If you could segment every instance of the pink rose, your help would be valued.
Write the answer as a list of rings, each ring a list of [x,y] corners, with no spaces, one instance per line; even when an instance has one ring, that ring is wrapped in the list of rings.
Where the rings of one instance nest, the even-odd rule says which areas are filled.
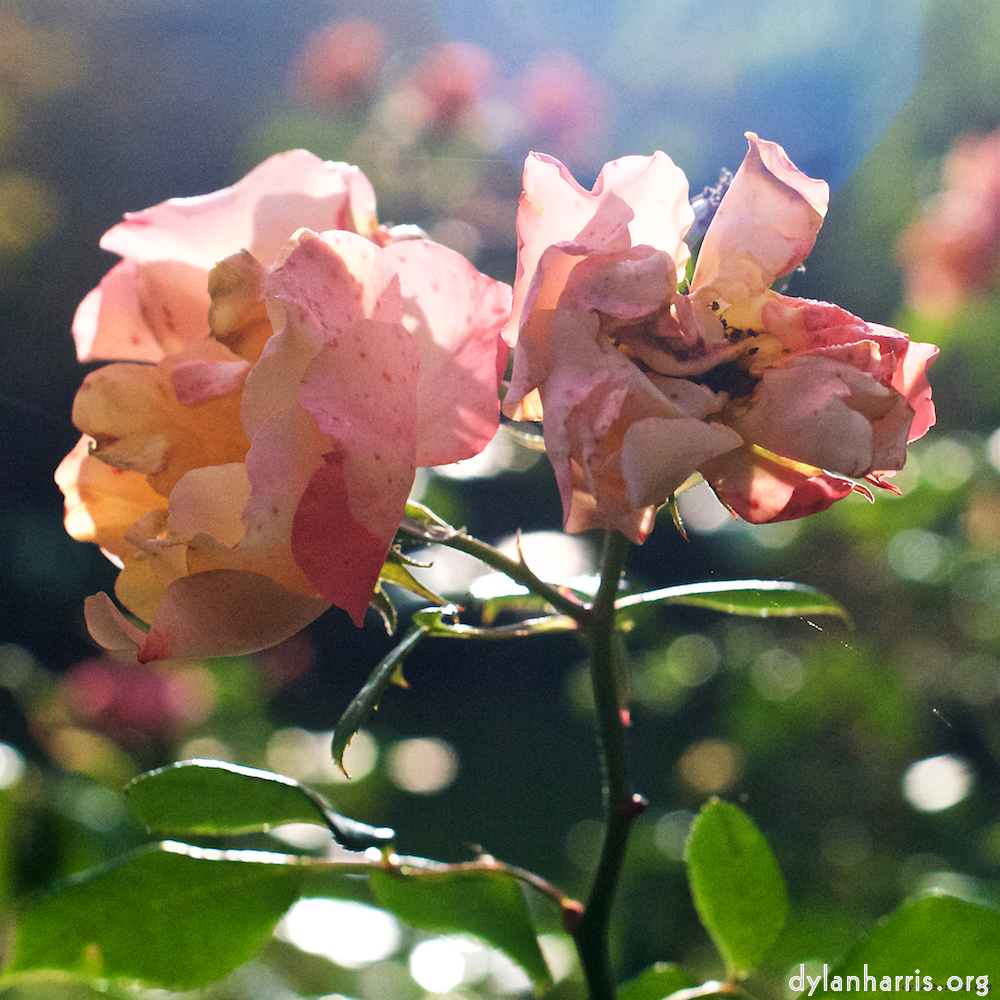
[[[72,417],[85,436],[55,474],[66,497],[66,527],[76,539],[96,542],[121,568],[115,595],[132,614],[151,625],[148,635],[125,618],[104,594],[88,600],[88,624],[96,640],[111,649],[138,646],[140,661],[199,655],[226,655],[266,648],[295,633],[333,603],[361,624],[411,489],[416,468],[472,458],[493,438],[499,417],[498,388],[508,351],[498,335],[510,311],[510,288],[481,274],[454,251],[420,238],[397,241],[376,223],[370,186],[358,170],[298,152],[273,157],[225,192],[158,205],[112,229],[112,244],[128,255],[83,303],[74,328],[81,356],[120,354],[158,362],[112,364],[89,374],[77,396]]]
[[[941,172],[942,190],[924,206],[922,214],[903,234],[900,241],[900,254],[904,270],[907,301],[915,311],[932,318],[945,319],[971,299],[990,291],[1000,278],[1000,131],[985,135],[961,135],[944,159]]]
[[[797,170],[780,147],[748,133],[750,149],[705,235],[689,290],[678,292],[689,254],[682,239],[693,221],[685,176],[663,153],[607,163],[592,191],[582,189],[559,162],[533,153],[527,160],[518,218],[519,256],[509,340],[518,344],[505,411],[515,419],[544,419],[546,445],[561,490],[567,531],[613,526],[639,542],[651,531],[656,509],[695,472],[700,472],[729,507],[754,524],[798,517],[821,510],[858,487],[855,476],[883,486],[882,477],[902,467],[908,442],[922,435],[935,419],[926,372],[937,350],[888,328],[868,324],[834,305],[782,296],[770,286],[799,265],[812,249],[827,207],[828,187]]]

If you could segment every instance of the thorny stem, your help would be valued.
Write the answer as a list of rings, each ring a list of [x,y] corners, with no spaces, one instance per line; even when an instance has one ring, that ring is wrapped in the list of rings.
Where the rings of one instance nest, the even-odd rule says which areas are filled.
[[[596,874],[583,915],[574,931],[574,938],[592,1000],[614,1000],[615,994],[609,956],[609,930],[611,913],[625,856],[631,824],[643,811],[646,801],[631,792],[624,736],[627,723],[620,688],[621,670],[619,638],[615,626],[615,601],[629,546],[628,540],[617,531],[608,531],[605,536],[600,587],[591,610],[589,629],[591,645],[591,674],[603,761],[605,807],[607,816],[604,842]]]
[[[437,537],[423,535],[410,529],[404,524],[400,530],[424,542],[430,541],[471,555],[525,587],[532,593],[542,597],[557,611],[573,619],[582,625],[589,620],[590,614],[587,608],[556,587],[543,581],[535,575],[523,560],[512,559],[491,546],[463,532]]]
[[[487,544],[461,532],[435,538],[404,526],[401,530],[425,541],[433,541],[473,556],[544,598],[556,610],[574,620],[590,641],[591,675],[602,755],[605,807],[607,817],[603,847],[587,903],[580,917],[573,901],[563,900],[565,922],[574,938],[591,1000],[616,1000],[609,950],[610,921],[632,823],[645,810],[646,800],[631,792],[625,745],[625,729],[628,723],[620,685],[623,673],[620,637],[616,628],[616,600],[629,549],[629,539],[615,530],[606,531],[599,589],[591,606],[583,605],[568,594],[539,579],[522,560],[513,560]]]

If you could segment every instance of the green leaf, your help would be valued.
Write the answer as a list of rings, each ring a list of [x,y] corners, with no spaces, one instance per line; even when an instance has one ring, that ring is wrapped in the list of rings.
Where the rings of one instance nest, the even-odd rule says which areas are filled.
[[[551,977],[537,940],[520,887],[515,878],[506,872],[478,870],[426,871],[408,868],[405,874],[395,870],[375,869],[370,874],[370,886],[378,904],[412,926],[440,934],[463,933],[474,935],[506,954],[523,968],[536,986],[540,988],[550,984]]]
[[[876,988],[883,986],[883,976],[890,976],[893,990],[916,989],[916,984],[896,986],[894,976],[920,974],[921,991],[950,991],[949,977],[960,977],[967,997],[984,988],[984,983],[966,982],[965,977],[989,977],[986,986],[1000,982],[1000,914],[995,910],[945,894],[934,894],[905,902],[849,953],[845,961],[832,971],[815,995],[824,995],[836,985],[844,985],[844,976],[859,976],[861,988],[865,988],[864,975],[876,976]],[[834,976],[842,977],[839,984],[834,984]]]
[[[446,638],[495,640],[549,633],[560,633],[578,630],[579,626],[576,620],[566,615],[553,614],[497,626],[492,625],[474,626],[447,620],[456,616],[460,609],[455,604],[416,612],[412,617],[414,622],[427,630],[428,634]]]
[[[404,658],[428,632],[427,627],[418,623],[413,626],[404,637],[375,667],[363,687],[346,708],[334,730],[332,748],[334,761],[343,773],[347,774],[343,761],[344,752],[356,733],[365,723],[386,690],[394,680]]]
[[[13,954],[4,978],[44,978],[54,972],[90,979],[129,980],[171,990],[191,989],[216,981],[250,958],[273,933],[274,927],[298,895],[301,869],[294,856],[252,851],[214,851],[166,841],[106,867],[82,875],[25,908],[18,918]]]
[[[336,814],[320,795],[293,779],[270,772],[214,760],[193,760],[180,762],[146,773],[133,780],[126,789],[130,809],[137,820],[151,830],[162,833],[221,835],[265,831],[277,825],[296,822],[313,823],[326,826],[341,845],[358,851],[394,840],[394,832],[388,828],[376,828]]]
[[[749,817],[732,804],[713,798],[704,806],[692,825],[686,845],[686,859],[693,900],[701,920],[724,958],[729,979],[756,966],[774,943],[783,928],[787,912],[786,887],[775,858],[764,837]]]
[[[638,976],[619,987],[616,994],[617,1000],[662,1000],[679,990],[692,988],[697,984],[680,966],[669,962],[658,962],[645,970]]]
[[[616,609],[622,610],[644,604],[663,603],[701,607],[730,614],[757,617],[800,617],[820,615],[834,615],[850,622],[848,612],[832,598],[812,586],[788,581],[743,580],[698,583],[681,585],[624,597],[616,602]]]

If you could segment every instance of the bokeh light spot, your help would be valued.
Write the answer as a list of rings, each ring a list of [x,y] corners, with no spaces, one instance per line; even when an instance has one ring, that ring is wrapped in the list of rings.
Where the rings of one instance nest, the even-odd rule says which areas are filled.
[[[686,687],[696,687],[710,679],[718,669],[719,661],[719,654],[715,643],[707,637],[699,634],[688,634],[673,641],[667,649],[666,664],[670,675],[680,684]]]
[[[298,727],[289,727],[275,732],[269,740],[266,752],[268,766],[274,771],[301,781],[324,782],[332,783],[363,779],[375,768],[378,756],[378,748],[374,739],[364,730],[358,730],[344,754],[344,764],[350,779],[343,774],[334,762],[331,750],[332,733],[314,733]]]
[[[296,902],[281,921],[276,932],[279,937],[305,952],[320,955],[346,968],[357,968],[387,958],[399,948],[401,934],[399,922],[388,913],[358,902],[318,898],[305,898]]]
[[[55,223],[58,215],[58,209],[55,197],[42,181],[28,174],[19,172],[0,173],[0,250],[17,252],[28,248],[45,236]]]
[[[18,784],[25,773],[25,760],[18,751],[6,743],[0,743],[0,789],[8,789]]]
[[[667,812],[657,821],[654,833],[654,839],[658,848],[672,860],[677,861],[683,860],[685,843],[694,815],[688,810],[681,809]]]
[[[453,748],[443,740],[435,738],[420,738],[401,741],[392,748],[388,761],[389,779],[400,789],[418,794],[431,794],[441,791],[451,785],[457,775],[458,757]]]
[[[742,755],[737,748],[726,742],[714,739],[705,739],[697,742],[688,747],[680,758],[678,765],[679,774],[684,783],[695,792],[706,794],[722,792],[732,787],[742,774]]]
[[[182,745],[179,752],[179,759],[196,759],[217,760],[231,762],[235,762],[235,756],[229,747],[214,737],[206,736],[193,738]]]
[[[409,961],[410,974],[417,983],[428,992],[445,993],[457,986],[463,979],[466,968],[465,957],[456,943],[446,938],[437,938],[421,942],[413,949]]]
[[[775,648],[765,652],[758,657],[751,668],[751,678],[755,689],[764,698],[773,701],[782,701],[788,699],[800,689],[804,681],[805,673],[801,660],[794,654],[782,648]]]
[[[944,540],[936,534],[920,529],[906,529],[893,536],[886,548],[886,557],[890,567],[901,578],[914,581],[925,580],[934,576],[940,569],[945,557],[945,547]]]
[[[945,438],[934,442],[921,453],[921,479],[934,488],[941,491],[950,491],[962,486],[973,474],[975,467],[975,459],[969,448],[954,439]]]
[[[735,523],[730,513],[720,501],[707,483],[700,482],[677,495],[678,510],[685,529],[694,533],[710,533]]]
[[[916,761],[905,771],[903,778],[903,791],[906,798],[914,808],[924,812],[934,812],[946,809],[963,800],[971,790],[973,779],[972,773],[967,763],[955,755],[947,754]]]

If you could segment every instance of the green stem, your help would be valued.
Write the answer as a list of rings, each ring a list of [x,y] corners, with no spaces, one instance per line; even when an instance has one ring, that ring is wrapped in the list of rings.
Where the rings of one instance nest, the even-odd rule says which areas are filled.
[[[587,608],[562,591],[538,578],[523,561],[512,559],[486,543],[462,532],[457,532],[449,536],[433,537],[408,529],[404,523],[400,530],[425,543],[439,544],[469,554],[527,588],[532,593],[543,598],[556,610],[583,625],[589,621],[590,613]]]
[[[600,587],[591,611],[589,627],[591,642],[591,674],[600,739],[603,755],[605,804],[607,819],[602,852],[585,910],[573,934],[592,1000],[614,1000],[615,991],[609,956],[609,933],[611,913],[625,856],[631,824],[644,809],[644,799],[631,793],[625,745],[625,728],[627,724],[620,685],[622,675],[621,648],[615,625],[615,602],[628,551],[628,540],[617,531],[607,531],[605,541]]]

